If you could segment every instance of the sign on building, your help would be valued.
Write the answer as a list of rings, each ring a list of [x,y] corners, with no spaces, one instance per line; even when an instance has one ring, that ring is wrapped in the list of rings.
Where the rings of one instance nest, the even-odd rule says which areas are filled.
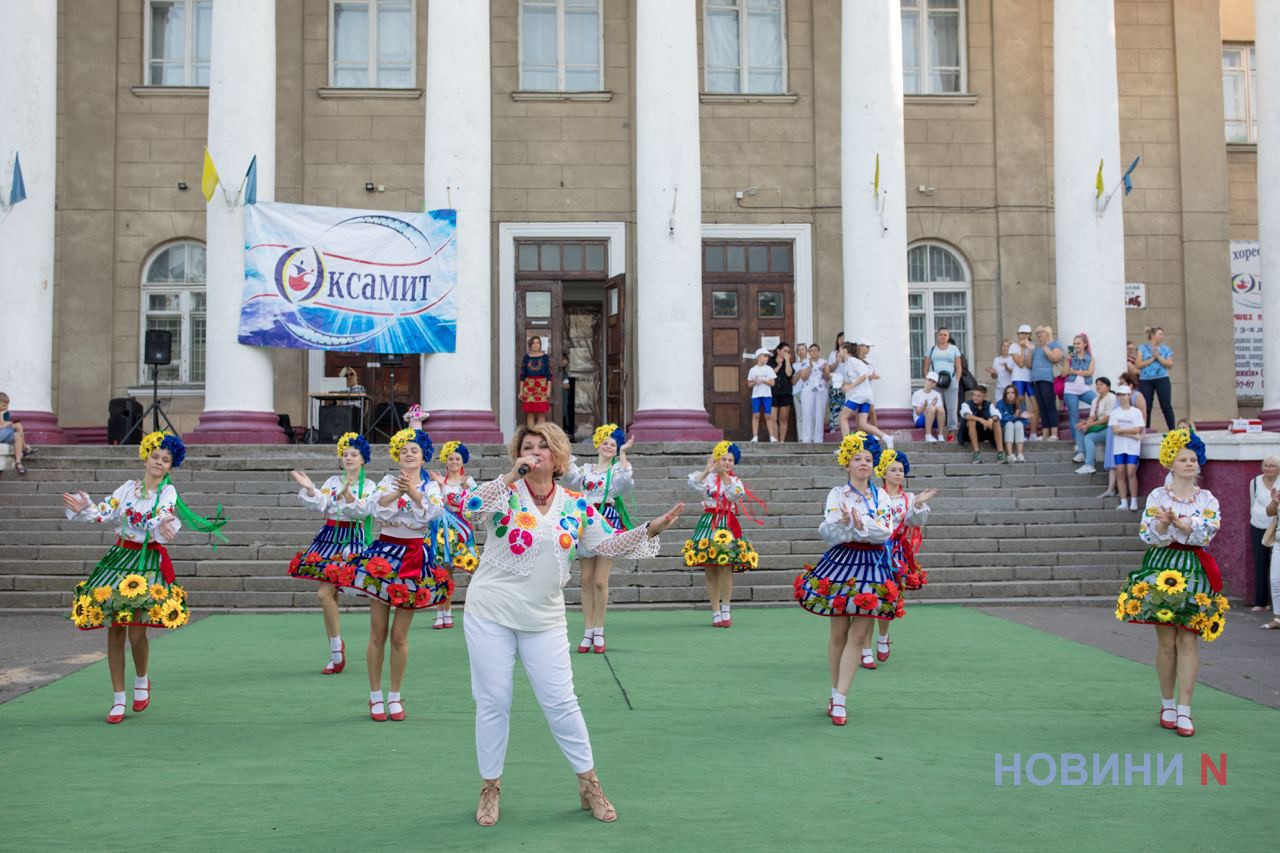
[[[1146,296],[1146,287],[1145,283],[1126,282],[1124,288],[1125,309],[1144,309],[1147,307]]]
[[[1237,398],[1244,400],[1257,400],[1263,397],[1263,340],[1262,285],[1260,269],[1260,250],[1258,241],[1230,241],[1230,262],[1236,356]]]

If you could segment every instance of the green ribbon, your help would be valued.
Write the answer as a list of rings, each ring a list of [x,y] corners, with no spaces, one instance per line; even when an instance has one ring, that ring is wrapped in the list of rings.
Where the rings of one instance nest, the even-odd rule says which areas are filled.
[[[230,521],[224,516],[222,504],[217,504],[216,513],[213,518],[206,518],[191,510],[184,502],[175,487],[175,513],[184,525],[198,532],[207,534],[225,544],[229,541],[219,532]],[[166,485],[172,485],[167,473],[158,486],[157,491],[156,505],[158,506],[160,495]],[[218,543],[210,541],[212,547],[215,552]]]
[[[630,517],[622,498],[620,496],[614,498],[614,505],[623,524],[628,529],[633,529],[634,525]],[[611,485],[613,471],[613,467],[618,461],[618,456],[615,456],[611,459],[604,487],[604,494],[601,502],[602,506],[607,501]]]

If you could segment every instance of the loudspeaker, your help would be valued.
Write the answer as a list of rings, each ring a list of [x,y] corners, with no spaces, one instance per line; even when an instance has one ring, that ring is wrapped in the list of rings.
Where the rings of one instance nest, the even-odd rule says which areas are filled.
[[[403,354],[389,353],[378,355],[378,360],[383,367],[398,367],[402,366],[404,362]]]
[[[172,359],[172,334],[169,330],[149,329],[145,331],[144,348],[144,361],[147,365],[158,366],[170,364]]]
[[[319,438],[322,443],[335,443],[345,432],[359,432],[359,422],[358,407],[353,405],[326,405],[319,408]]]
[[[141,418],[143,410],[141,405],[132,398],[114,398],[109,401],[108,412],[107,435],[109,444],[117,446]],[[142,430],[135,430],[130,439],[130,444],[139,444],[142,437]]]

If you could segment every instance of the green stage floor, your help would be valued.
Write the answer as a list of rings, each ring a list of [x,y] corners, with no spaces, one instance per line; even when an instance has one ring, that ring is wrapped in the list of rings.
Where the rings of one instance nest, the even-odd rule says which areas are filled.
[[[837,729],[827,721],[826,621],[792,609],[736,610],[733,629],[713,630],[705,611],[611,612],[608,656],[574,655],[576,679],[603,783],[621,816],[615,825],[600,824],[578,809],[574,776],[559,753],[519,668],[500,824],[480,829],[473,818],[479,787],[473,749],[473,717],[463,631],[432,631],[426,614],[414,628],[403,724],[367,719],[363,614],[344,615],[344,635],[354,654],[338,677],[319,676],[325,653],[319,614],[215,615],[153,643],[154,705],[116,727],[102,722],[111,694],[103,661],[0,706],[1,850],[563,850],[1011,849],[1262,849],[1274,846],[1280,786],[1280,711],[1201,686],[1193,704],[1200,733],[1186,740],[1156,726],[1158,691],[1152,668],[967,608],[917,607],[894,631],[894,656],[876,672],[859,671],[850,695],[850,725]],[[1085,785],[1063,785],[1061,767],[1049,785],[1031,785],[1025,762],[1035,753],[1085,755]],[[1227,787],[1200,784],[1201,752],[1228,756]],[[1124,754],[1151,755],[1151,783],[1125,786]],[[1119,754],[1119,784],[1093,784],[1091,756]],[[1156,785],[1158,757],[1182,756],[1182,784]],[[1021,785],[1009,770],[996,787],[996,753],[1022,755]],[[1031,771],[1043,782],[1051,766],[1041,758]],[[580,637],[580,615],[572,613],[569,637]]]

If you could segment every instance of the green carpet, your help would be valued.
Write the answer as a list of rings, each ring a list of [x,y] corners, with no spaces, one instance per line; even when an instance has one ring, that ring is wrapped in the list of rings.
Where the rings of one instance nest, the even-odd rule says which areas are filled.
[[[556,747],[519,669],[500,825],[481,829],[472,820],[479,788],[473,749],[473,721],[463,631],[431,631],[429,616],[415,625],[405,694],[409,720],[376,724],[366,718],[365,616],[345,615],[343,632],[353,653],[345,674],[321,677],[325,646],[318,614],[212,616],[153,642],[154,706],[114,727],[102,722],[111,695],[104,661],[1,706],[0,849],[43,850],[607,850],[962,849],[1260,849],[1274,845],[1273,805],[1280,799],[1280,712],[1201,686],[1194,701],[1199,735],[1185,740],[1156,726],[1157,686],[1152,668],[962,607],[919,607],[894,630],[894,656],[876,672],[859,671],[850,696],[850,725],[840,730],[827,721],[826,621],[793,609],[736,610],[734,628],[714,631],[705,612],[611,612],[608,656],[572,656],[602,782],[621,815],[616,825],[599,824],[578,808],[574,777]],[[994,785],[996,754],[1033,753],[1121,754],[1120,785],[1049,785]],[[1182,786],[1155,784],[1124,786],[1123,753],[1182,755]],[[1200,785],[1200,752],[1228,755],[1228,786]],[[580,615],[570,614],[570,637],[580,637]]]

